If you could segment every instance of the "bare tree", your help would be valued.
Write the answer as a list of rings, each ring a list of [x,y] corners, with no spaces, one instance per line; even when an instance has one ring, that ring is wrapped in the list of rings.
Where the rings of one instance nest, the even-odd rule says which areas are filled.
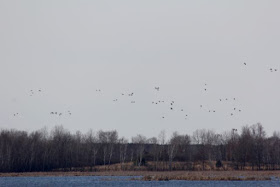
[[[136,150],[137,160],[136,160],[139,167],[142,165],[142,162],[145,149],[145,146],[147,138],[145,136],[138,134],[137,136],[133,137],[132,138],[132,143],[135,144],[136,148]]]
[[[110,166],[111,162],[111,157],[112,159],[114,145],[116,144],[118,139],[118,135],[117,131],[113,130],[115,131],[100,131],[98,132],[99,140],[101,144],[103,151],[103,163],[105,166],[106,162],[106,157],[108,157],[108,163]]]
[[[152,145],[152,149],[151,150],[153,158],[153,162],[155,163],[154,168],[156,171],[158,167],[159,152],[159,148],[158,141],[156,137],[153,137],[149,139],[148,138],[147,143]]]
[[[158,162],[161,160],[163,164],[164,160],[164,156],[163,155],[165,147],[166,139],[166,134],[164,130],[163,130],[159,133],[158,137],[159,151],[157,159],[157,164],[158,166]]]
[[[128,140],[123,137],[120,139],[119,140],[119,150],[120,156],[121,170],[125,169],[124,168],[124,164],[126,160],[127,154]]]
[[[178,138],[179,136],[177,132],[174,132],[171,138],[168,143],[167,148],[167,152],[169,159],[169,169],[171,172],[172,168],[172,163],[175,156],[177,152],[179,143]]]
[[[237,158],[241,166],[241,169],[245,169],[246,163],[250,161],[251,160],[253,145],[253,138],[251,132],[250,127],[246,126],[245,125],[242,129],[240,137],[238,143],[237,150]]]
[[[96,165],[96,161],[97,155],[99,149],[99,145],[98,138],[91,129],[90,131],[88,131],[86,138],[86,144],[88,156],[88,160],[90,167],[91,172],[92,170],[94,168],[92,167]]]
[[[264,148],[265,144],[266,134],[263,127],[260,123],[258,123],[256,124],[251,126],[252,135],[253,139],[253,145],[254,143],[253,151],[255,152],[251,153],[255,156],[253,156],[251,164],[252,164],[252,169],[254,169],[254,164],[256,164],[259,171],[261,168],[261,166],[264,162]]]
[[[108,163],[110,166],[111,162],[111,161],[113,153],[114,147],[118,140],[118,134],[116,130],[112,131],[110,131],[108,132],[109,146],[109,161]]]
[[[199,145],[199,150],[197,156],[196,154],[197,159],[201,160],[202,161],[202,165],[204,171],[205,169],[205,161],[208,160],[213,160],[212,156],[213,146],[214,143],[216,138],[216,134],[212,131],[210,130],[200,129],[193,132],[193,142],[198,145]]]

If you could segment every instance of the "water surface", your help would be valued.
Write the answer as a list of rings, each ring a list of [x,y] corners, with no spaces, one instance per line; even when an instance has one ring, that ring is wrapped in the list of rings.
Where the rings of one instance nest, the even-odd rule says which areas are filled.
[[[11,186],[15,187],[19,186],[23,187],[24,186],[81,186],[98,186],[127,187],[131,187],[131,186],[135,187],[158,186],[164,187],[171,186],[179,187],[192,186],[211,186],[220,187],[251,186],[280,186],[280,181],[276,180],[268,181],[175,181],[177,180],[169,181],[141,181],[141,176],[136,177],[126,176],[73,176],[53,177],[47,176],[45,177],[0,177],[0,186]]]

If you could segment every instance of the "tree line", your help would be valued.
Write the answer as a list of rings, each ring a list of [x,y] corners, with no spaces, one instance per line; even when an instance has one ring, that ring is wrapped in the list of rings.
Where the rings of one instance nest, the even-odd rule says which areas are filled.
[[[58,170],[69,171],[77,169],[82,170],[97,171],[97,167],[104,166],[105,169],[114,164],[118,164],[121,170],[131,170],[144,169],[156,171],[171,170],[197,170],[196,164],[199,164],[201,170],[205,170],[209,168],[209,163],[215,163],[214,168],[228,169],[230,167],[224,167],[224,162],[233,169],[240,170],[250,169],[255,170],[276,170],[280,169],[280,134],[276,132],[270,137],[267,136],[262,125],[259,123],[249,126],[243,126],[239,134],[236,128],[220,134],[211,130],[201,129],[194,131],[192,135],[185,134],[181,134],[174,132],[171,137],[167,139],[164,131],[161,131],[157,137],[148,138],[139,134],[129,140],[124,137],[119,137],[117,130],[109,131],[101,131],[95,132],[91,130],[84,134],[79,131],[73,134],[62,126],[56,126],[49,133],[46,128],[29,133],[25,131],[1,129],[0,134],[0,172],[20,172],[43,171],[51,171]]]

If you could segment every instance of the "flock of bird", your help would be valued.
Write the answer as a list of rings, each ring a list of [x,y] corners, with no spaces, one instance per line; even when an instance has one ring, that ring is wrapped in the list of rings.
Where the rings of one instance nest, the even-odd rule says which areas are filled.
[[[151,104],[156,105],[164,105],[168,107],[169,111],[178,111],[184,114],[181,115],[183,116],[185,120],[188,119],[189,115],[189,113],[186,113],[184,109],[179,107],[179,109],[176,107],[175,102],[174,100],[169,101],[163,100],[155,100],[157,101],[152,101]],[[229,115],[232,116],[236,114],[238,111],[238,113],[243,111],[235,106],[232,106],[232,111],[230,111]],[[215,113],[218,111],[215,109],[208,109],[203,105],[201,103],[200,108],[201,108],[206,110],[207,112],[211,113]],[[232,101],[236,101],[236,100],[235,96],[234,98],[220,98],[219,101],[221,102]],[[127,96],[132,97],[134,96],[134,92],[130,92],[132,93],[124,94],[126,93],[121,93],[121,96]],[[159,92],[161,87],[157,86],[153,89],[157,92]],[[207,92],[207,88],[208,84],[205,83],[204,86],[203,90],[206,92]],[[133,104],[137,102],[135,100],[132,100],[129,102]],[[162,119],[166,119],[166,115],[162,115],[161,117]],[[113,102],[117,102],[121,100],[118,99],[114,99]],[[95,91],[100,92],[101,92],[100,88]],[[245,65],[247,65],[246,63]]]
[[[270,72],[277,72],[277,69],[270,68]]]
[[[185,109],[181,107],[177,107],[174,100],[166,101],[168,100],[158,100],[150,102],[154,105],[162,105],[166,106],[169,111],[172,112],[176,111],[182,113],[181,116],[185,118],[183,119],[188,119],[189,115],[189,113],[184,111],[186,110]],[[232,104],[233,101],[235,103],[230,107],[232,108],[230,112],[229,111],[229,116],[233,116],[237,114],[242,112],[242,109],[236,106],[235,102],[238,100],[235,97],[231,98],[219,98],[218,100],[225,103],[227,102]],[[67,112],[53,112],[55,111],[50,112],[50,115],[58,116],[59,117],[63,115],[67,115],[71,117],[72,113],[69,109]],[[135,92],[130,92],[128,93],[121,93],[121,96],[127,96],[132,98],[130,101],[131,104],[135,104],[137,102],[133,98],[135,94],[133,93]],[[214,113],[219,112],[215,109],[210,109],[201,104],[200,103],[200,108],[209,113]],[[40,89],[32,90],[29,91],[29,96],[33,96],[34,95],[42,92],[42,91],[41,87]],[[203,91],[207,93],[208,89],[208,84],[204,82]],[[160,92],[160,87],[155,85],[154,90],[157,92],[155,93]],[[270,72],[276,72],[279,71],[275,68],[269,68]],[[119,98],[115,98],[114,100],[113,98],[113,102],[119,102],[120,100]],[[19,116],[19,113],[14,113],[13,115],[14,117]],[[165,115],[161,115],[161,118],[164,119],[168,116]],[[98,92],[102,92],[101,89],[97,89],[94,91]],[[249,65],[245,62],[244,63],[244,67],[245,66]]]
[[[55,115],[62,116],[64,114],[61,112],[50,112],[51,115]],[[67,113],[68,115],[72,115],[72,114],[69,110]]]
[[[29,96],[33,96],[33,95],[41,92],[43,90],[39,89],[37,90],[30,90],[29,95]]]

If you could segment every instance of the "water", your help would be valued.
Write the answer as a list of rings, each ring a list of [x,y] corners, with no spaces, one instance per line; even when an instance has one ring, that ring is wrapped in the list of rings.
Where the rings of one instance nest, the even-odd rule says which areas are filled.
[[[101,186],[124,187],[141,187],[158,186],[165,187],[170,186],[179,187],[192,186],[190,187],[197,186],[229,187],[242,186],[270,186],[268,187],[275,186],[280,186],[280,181],[275,180],[269,181],[174,181],[151,181],[131,180],[134,179],[140,179],[141,177],[116,176],[112,177],[113,176],[78,176],[72,177],[73,176],[69,177],[0,177],[0,186],[11,186],[15,187],[18,186],[22,187],[27,186],[48,186],[52,187],[59,186]]]

